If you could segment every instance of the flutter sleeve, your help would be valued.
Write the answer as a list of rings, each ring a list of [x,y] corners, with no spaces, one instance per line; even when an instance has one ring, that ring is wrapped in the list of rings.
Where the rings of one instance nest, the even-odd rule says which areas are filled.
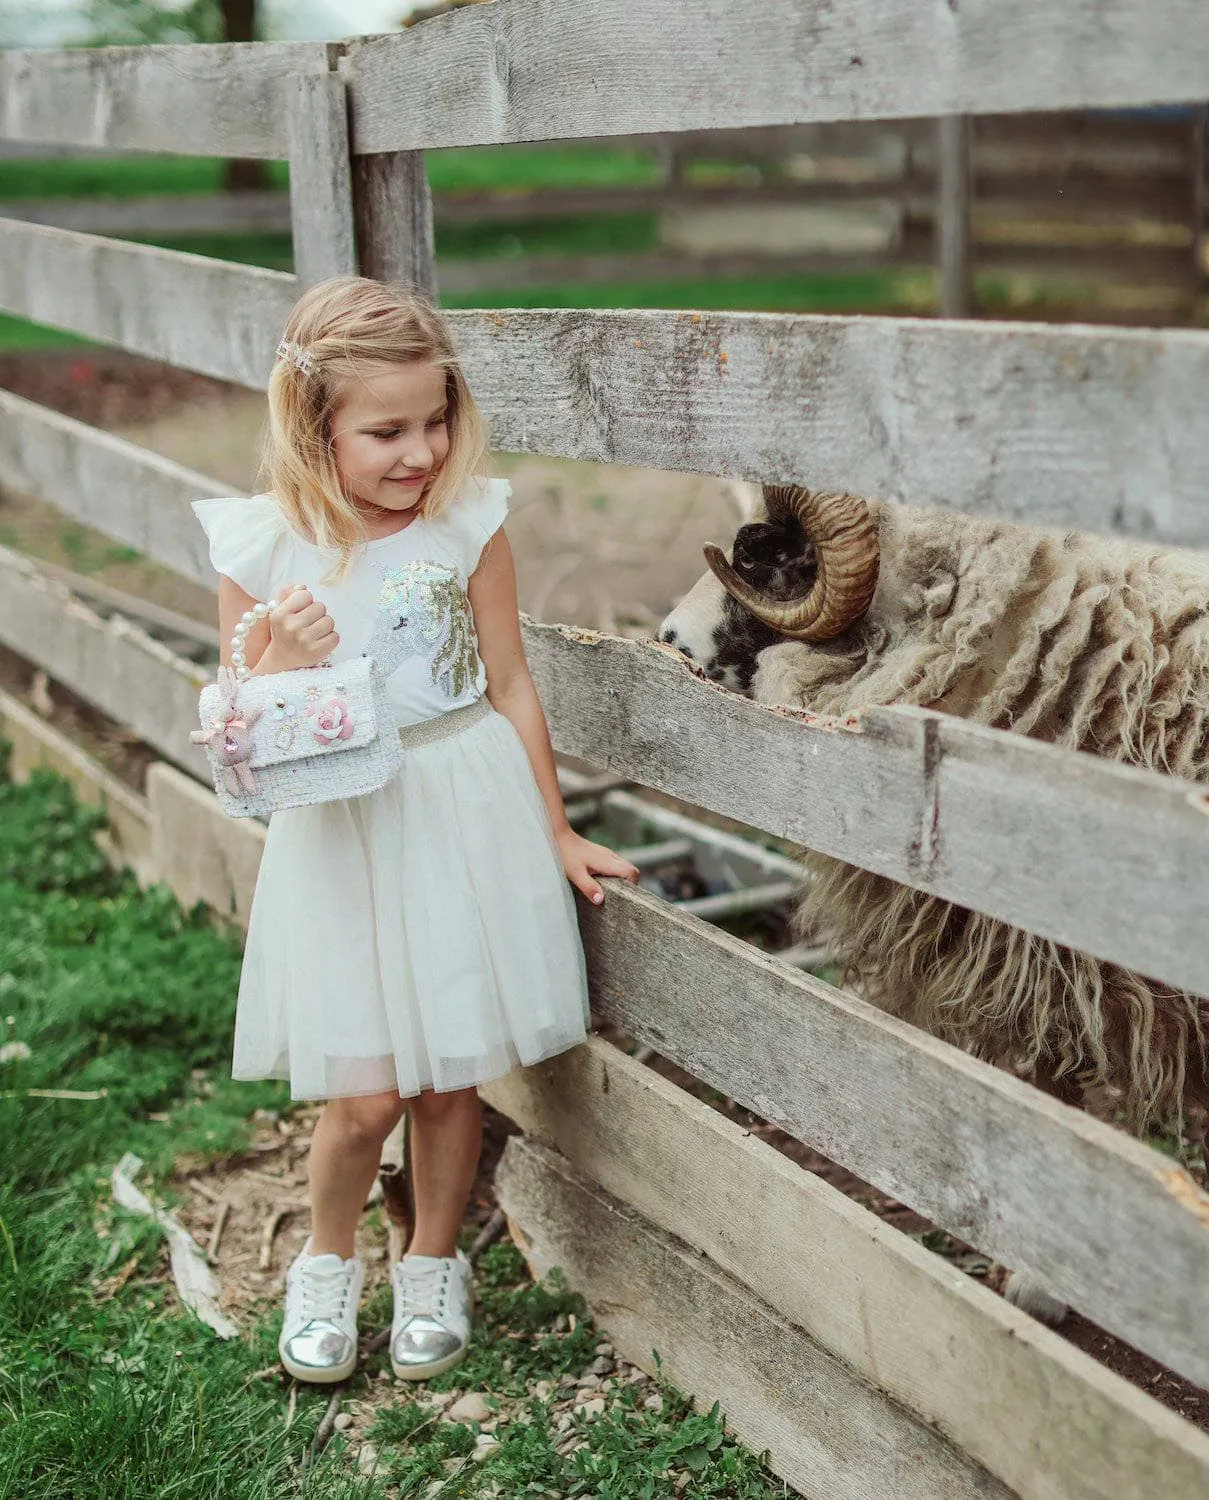
[[[508,481],[496,478],[488,479],[471,479],[468,488],[451,509],[449,515],[457,530],[467,577],[475,571],[487,542],[502,526],[507,516],[511,487]]]
[[[285,521],[276,502],[269,496],[250,497],[207,499],[193,502],[192,507],[208,538],[211,562],[216,572],[230,578],[247,593],[259,601],[272,598],[275,577],[287,537]]]

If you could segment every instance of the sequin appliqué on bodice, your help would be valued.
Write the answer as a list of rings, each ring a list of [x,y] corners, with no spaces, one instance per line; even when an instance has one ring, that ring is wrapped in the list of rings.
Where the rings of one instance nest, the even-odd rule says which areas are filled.
[[[388,668],[416,655],[426,659],[434,685],[450,700],[456,700],[474,686],[480,665],[470,601],[455,569],[429,560],[417,560],[384,570],[378,600],[379,622],[374,634],[375,656]]]

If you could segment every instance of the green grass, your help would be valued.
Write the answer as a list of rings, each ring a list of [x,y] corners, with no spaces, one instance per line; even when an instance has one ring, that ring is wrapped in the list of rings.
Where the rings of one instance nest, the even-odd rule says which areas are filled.
[[[485,1254],[478,1270],[479,1314],[468,1360],[431,1388],[479,1388],[510,1410],[495,1452],[481,1463],[467,1460],[476,1431],[423,1410],[424,1391],[382,1384],[386,1354],[372,1355],[350,1385],[349,1396],[375,1404],[368,1436],[380,1452],[373,1475],[358,1474],[348,1435],[338,1433],[313,1465],[304,1464],[330,1393],[299,1386],[295,1421],[287,1429],[285,1381],[252,1377],[274,1363],[278,1315],[272,1311],[236,1340],[223,1342],[177,1306],[157,1228],[112,1206],[108,1175],[124,1151],[135,1151],[148,1162],[152,1195],[171,1200],[167,1177],[176,1159],[235,1155],[247,1144],[252,1110],[289,1108],[283,1085],[232,1084],[226,1075],[240,945],[199,911],[186,914],[162,887],[145,892],[106,863],[93,841],[103,815],[79,805],[65,783],[43,771],[20,787],[4,779],[5,747],[0,747],[0,1046],[11,1043],[0,1071],[0,1500],[273,1500],[286,1495],[323,1500],[422,1495],[434,1478],[444,1481],[442,1496],[597,1496],[604,1500],[671,1500],[677,1474],[691,1475],[691,1496],[733,1500],[770,1500],[787,1492],[724,1431],[720,1412],[694,1413],[680,1394],[660,1382],[661,1411],[639,1404],[631,1387],[621,1387],[594,1421],[575,1416],[570,1435],[585,1442],[577,1452],[558,1451],[552,1409],[592,1359],[598,1335],[556,1275],[544,1287],[531,1284],[515,1247],[499,1243]],[[384,1287],[364,1310],[363,1326],[383,1325],[390,1315]],[[35,1097],[33,1089],[107,1091],[88,1100]]]
[[[618,148],[551,144],[450,149],[425,154],[430,184],[434,192],[523,191],[544,187],[638,186],[658,181],[658,171],[651,153],[639,146]],[[140,196],[146,194],[207,194],[223,190],[224,162],[216,158],[147,155],[110,158],[31,160],[18,158],[0,161],[0,199],[112,196]],[[284,162],[267,163],[270,184],[282,188],[288,184],[288,168]]]
[[[280,1087],[201,1090],[207,1074],[225,1068],[239,950],[200,915],[187,916],[164,889],[140,893],[130,876],[111,872],[92,840],[101,815],[79,807],[63,782],[40,772],[26,788],[0,782],[0,1042],[21,1042],[30,1053],[0,1065],[0,1476],[0,1498],[32,1497],[274,1496],[289,1478],[278,1397],[241,1381],[271,1356],[271,1338],[263,1330],[236,1344],[221,1344],[195,1320],[180,1315],[157,1273],[158,1236],[142,1221],[108,1213],[108,1171],[125,1150],[135,1150],[162,1173],[182,1149],[233,1151],[247,1140],[246,1114],[257,1105],[283,1103]],[[123,1296],[98,1303],[92,1288],[133,1256],[138,1268]],[[29,1097],[30,1088],[108,1090],[100,1100]],[[150,1117],[173,1107],[172,1127]]]
[[[497,288],[442,299],[449,307],[592,307],[844,312],[868,308],[909,311],[928,295],[919,278],[889,273],[653,281],[627,278],[622,264],[617,279],[601,285],[553,285],[517,289],[509,286],[508,261],[533,256],[641,255],[658,249],[658,215],[638,212],[521,221],[442,225],[437,232],[437,260],[490,260],[499,263]],[[658,168],[652,153],[644,148],[540,144],[437,151],[426,155],[430,183],[436,192],[522,192],[538,188],[644,185],[658,181]],[[216,159],[147,156],[115,159],[0,161],[0,198],[126,196],[155,193],[209,193],[221,190],[223,163]],[[136,236],[141,243],[285,271],[293,269],[290,239],[287,233],[203,234]],[[86,342],[59,331],[0,315],[0,350],[72,348]],[[285,163],[269,163],[271,180],[284,187],[289,179]]]
[[[553,285],[536,288],[507,288],[505,268],[501,268],[501,289],[442,296],[443,305],[452,308],[656,308],[680,310],[842,313],[874,309],[908,311],[918,307],[921,277],[914,273],[879,272],[854,275],[752,277],[710,280],[680,279],[671,281],[617,280],[596,284]]]

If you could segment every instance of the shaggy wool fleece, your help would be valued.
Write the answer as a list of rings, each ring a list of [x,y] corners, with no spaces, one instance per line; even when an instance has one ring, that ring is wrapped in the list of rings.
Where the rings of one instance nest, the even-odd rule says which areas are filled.
[[[753,686],[754,698],[843,716],[875,705],[908,704],[929,707],[1078,750],[1202,782],[1209,781],[1209,559],[1120,540],[1054,533],[944,512],[885,505],[876,507],[881,545],[881,583],[866,617],[824,647],[785,642],[762,652]],[[825,857],[811,856],[813,882],[800,913],[801,927],[826,939],[868,999],[974,1054],[1023,1073],[1073,1099],[1091,1094],[1140,1133],[1156,1126],[1183,1126],[1209,1106],[1209,1002]]]

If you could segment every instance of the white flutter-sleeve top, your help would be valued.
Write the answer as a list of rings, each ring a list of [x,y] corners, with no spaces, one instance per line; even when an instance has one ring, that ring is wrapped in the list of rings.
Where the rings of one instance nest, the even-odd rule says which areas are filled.
[[[399,533],[363,544],[345,576],[337,581],[324,581],[337,562],[335,554],[316,546],[293,531],[273,495],[195,501],[192,507],[208,537],[212,565],[258,601],[279,597],[288,585],[304,584],[331,613],[341,642],[331,657],[334,664],[373,653],[388,671],[387,692],[400,725],[414,723],[475,702],[487,689],[466,588],[487,543],[505,520],[510,492],[507,481],[471,479],[457,500],[433,520],[420,515]]]

